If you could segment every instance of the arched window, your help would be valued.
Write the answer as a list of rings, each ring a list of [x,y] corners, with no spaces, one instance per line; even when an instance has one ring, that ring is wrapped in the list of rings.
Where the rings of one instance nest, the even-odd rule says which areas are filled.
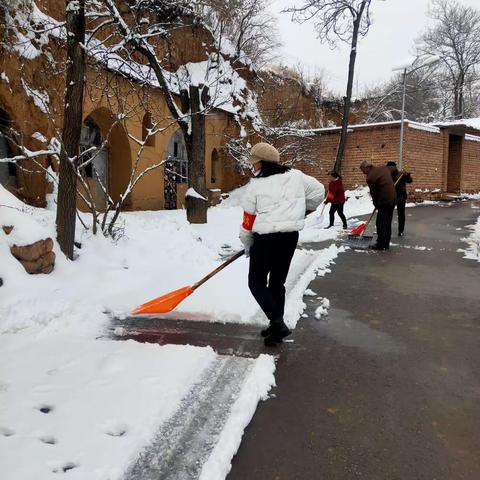
[[[10,118],[4,110],[0,108],[0,158],[8,158],[13,156],[8,138],[8,133],[11,127],[11,123]],[[5,187],[10,187],[15,188],[17,185],[17,167],[15,162],[0,162],[0,183]]]
[[[148,112],[146,112],[143,118],[142,125],[142,141],[144,141],[146,146],[153,147],[155,146],[155,135],[151,134],[149,134],[149,131],[154,127],[151,114]]]
[[[86,162],[91,158],[93,159],[82,170],[83,175],[88,178],[93,178],[102,183],[102,185],[108,190],[108,149],[103,144],[103,140],[100,128],[91,117],[87,117],[84,122],[82,127],[80,141],[80,151],[84,152],[87,150],[92,149],[91,153],[86,154],[82,158],[82,163]],[[92,148],[96,146],[96,150]]]

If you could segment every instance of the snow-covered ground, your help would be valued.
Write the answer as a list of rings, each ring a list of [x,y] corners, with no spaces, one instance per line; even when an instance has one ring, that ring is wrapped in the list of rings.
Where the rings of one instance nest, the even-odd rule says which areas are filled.
[[[149,345],[100,339],[109,320],[106,310],[125,316],[138,304],[179,287],[192,284],[214,268],[227,256],[241,248],[237,234],[242,212],[238,204],[242,191],[235,192],[219,206],[209,210],[208,225],[189,225],[183,211],[124,212],[121,217],[124,235],[114,241],[78,227],[76,239],[83,244],[74,263],[66,260],[55,242],[56,268],[50,275],[28,275],[18,261],[11,256],[8,246],[28,244],[45,237],[54,237],[55,211],[26,206],[0,186],[0,225],[13,225],[14,229],[8,236],[0,227],[0,276],[4,282],[0,289],[0,348],[2,359],[0,371],[0,471],[7,480],[58,478],[65,470],[72,479],[120,479],[128,466],[163,423],[178,409],[182,399],[201,379],[219,356],[209,348]],[[180,314],[223,322],[264,324],[265,320],[247,287],[248,260],[242,257],[190,296],[179,308]],[[274,362],[271,356],[260,356],[244,376],[219,441],[203,468],[202,479],[224,478],[257,404],[274,384]],[[328,230],[323,228],[328,222],[328,206],[320,217],[320,209],[309,218],[301,237],[304,247],[298,250],[292,264],[286,310],[286,322],[293,328],[304,311],[303,295],[314,275],[324,275],[343,248],[329,242],[321,249],[311,249],[306,243],[336,239],[341,225]],[[364,188],[347,194],[346,214],[351,217],[372,211],[371,203]]]

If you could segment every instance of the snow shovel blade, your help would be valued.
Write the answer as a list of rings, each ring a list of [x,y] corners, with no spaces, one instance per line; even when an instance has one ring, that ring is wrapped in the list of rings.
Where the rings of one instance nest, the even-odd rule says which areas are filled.
[[[189,285],[188,287],[183,287],[177,290],[168,293],[143,304],[136,308],[132,313],[133,315],[144,314],[158,314],[167,313],[171,311],[194,291]]]
[[[371,243],[373,238],[372,236],[362,235],[354,235],[350,234],[348,237],[347,244],[350,248],[355,249],[368,249]]]
[[[364,231],[366,227],[366,223],[362,223],[353,229],[350,233],[350,235],[358,235]]]

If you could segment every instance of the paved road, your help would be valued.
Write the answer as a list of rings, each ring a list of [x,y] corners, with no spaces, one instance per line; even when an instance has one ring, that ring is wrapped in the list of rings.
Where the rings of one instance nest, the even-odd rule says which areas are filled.
[[[246,433],[227,480],[293,480],[297,479],[342,480],[480,480],[480,263],[463,259],[457,249],[465,246],[460,239],[469,233],[463,227],[472,223],[480,213],[471,203],[458,203],[440,207],[413,208],[407,211],[407,236],[388,252],[346,252],[340,256],[332,273],[313,282],[310,287],[320,296],[329,298],[331,304],[328,319],[318,321],[313,317],[320,300],[314,297],[308,300],[308,318],[301,321],[293,336],[295,343],[281,346],[276,375],[277,385],[274,398],[260,405]]]

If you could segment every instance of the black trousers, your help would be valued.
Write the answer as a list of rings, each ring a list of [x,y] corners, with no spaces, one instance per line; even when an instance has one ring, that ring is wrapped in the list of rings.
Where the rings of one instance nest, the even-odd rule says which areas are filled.
[[[295,232],[282,232],[267,234],[254,234],[254,242],[250,250],[250,263],[248,281],[249,287],[254,297],[269,320],[271,324],[283,322],[285,299],[285,283],[298,240],[299,234]]]
[[[391,227],[395,205],[395,202],[390,205],[384,205],[377,207],[377,216],[376,220],[377,236],[377,245],[384,248],[388,248],[390,243],[391,235]]]
[[[405,224],[405,215],[406,199],[402,198],[397,198],[396,205],[397,205],[398,223],[398,230],[399,234],[404,232]]]
[[[347,222],[345,216],[343,212],[344,204],[331,204],[330,210],[329,213],[329,221],[330,221],[329,225],[332,226],[334,225],[334,217],[336,211],[342,221],[344,229],[345,228],[347,227]]]

